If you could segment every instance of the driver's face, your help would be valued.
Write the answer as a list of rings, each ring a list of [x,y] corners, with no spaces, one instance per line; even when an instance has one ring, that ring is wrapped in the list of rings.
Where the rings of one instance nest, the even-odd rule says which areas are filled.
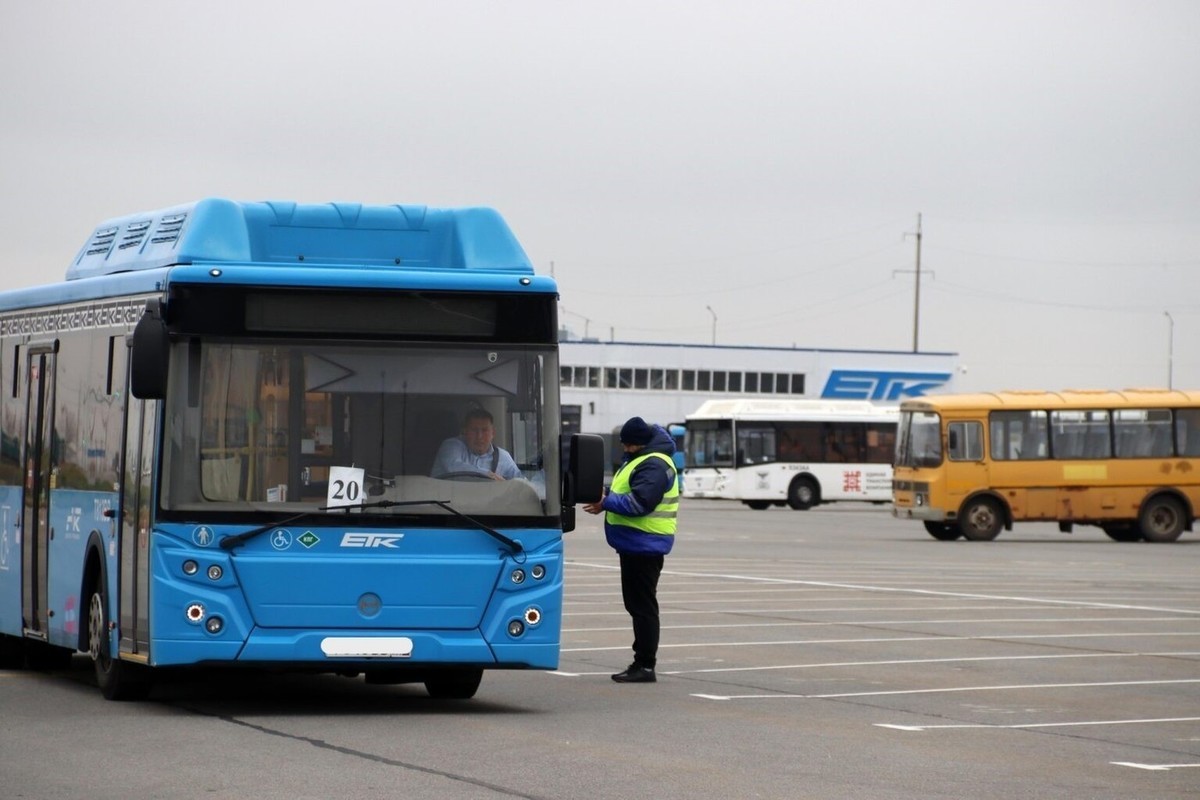
[[[492,423],[484,419],[470,419],[464,428],[464,438],[471,452],[477,455],[483,455],[490,450],[494,436],[494,427]]]

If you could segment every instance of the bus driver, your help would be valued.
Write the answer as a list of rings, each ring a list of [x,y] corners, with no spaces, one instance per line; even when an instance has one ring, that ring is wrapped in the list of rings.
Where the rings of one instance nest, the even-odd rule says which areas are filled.
[[[474,408],[466,414],[461,435],[449,438],[442,442],[436,455],[431,473],[431,477],[438,478],[471,473],[497,480],[506,480],[523,476],[509,452],[493,444],[495,429],[492,414],[483,408]]]

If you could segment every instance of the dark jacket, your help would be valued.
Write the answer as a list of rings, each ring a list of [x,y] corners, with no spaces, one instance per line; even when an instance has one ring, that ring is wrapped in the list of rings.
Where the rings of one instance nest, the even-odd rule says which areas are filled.
[[[631,517],[643,516],[653,511],[659,504],[676,479],[676,469],[661,458],[648,458],[635,467],[629,478],[630,490],[627,494],[607,494],[601,504],[604,510]],[[606,540],[618,553],[665,554],[671,551],[675,537],[671,535],[651,534],[623,525],[610,523],[606,515],[605,526]],[[632,454],[626,452],[622,465],[636,458],[655,452],[671,457],[675,452],[674,440],[662,426],[654,425],[652,439],[644,449]]]

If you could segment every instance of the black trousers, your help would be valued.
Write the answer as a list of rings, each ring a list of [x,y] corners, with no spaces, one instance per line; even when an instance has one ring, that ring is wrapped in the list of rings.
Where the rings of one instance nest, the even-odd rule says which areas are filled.
[[[647,668],[655,668],[660,635],[659,607],[656,594],[658,581],[664,564],[664,555],[636,554],[619,553],[622,595],[625,608],[632,618],[634,636],[633,647],[635,664]]]

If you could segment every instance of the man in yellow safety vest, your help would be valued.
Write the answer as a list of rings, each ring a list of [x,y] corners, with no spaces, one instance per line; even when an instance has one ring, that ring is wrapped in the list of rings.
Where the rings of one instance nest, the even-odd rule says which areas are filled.
[[[650,683],[656,681],[656,657],[660,636],[660,628],[657,586],[666,554],[671,551],[675,537],[679,504],[679,490],[673,455],[675,451],[674,440],[663,427],[648,424],[640,417],[632,417],[621,428],[620,439],[625,456],[601,502],[584,505],[584,510],[592,514],[605,513],[606,541],[619,555],[623,603],[633,622],[633,664],[611,677],[617,683]]]

